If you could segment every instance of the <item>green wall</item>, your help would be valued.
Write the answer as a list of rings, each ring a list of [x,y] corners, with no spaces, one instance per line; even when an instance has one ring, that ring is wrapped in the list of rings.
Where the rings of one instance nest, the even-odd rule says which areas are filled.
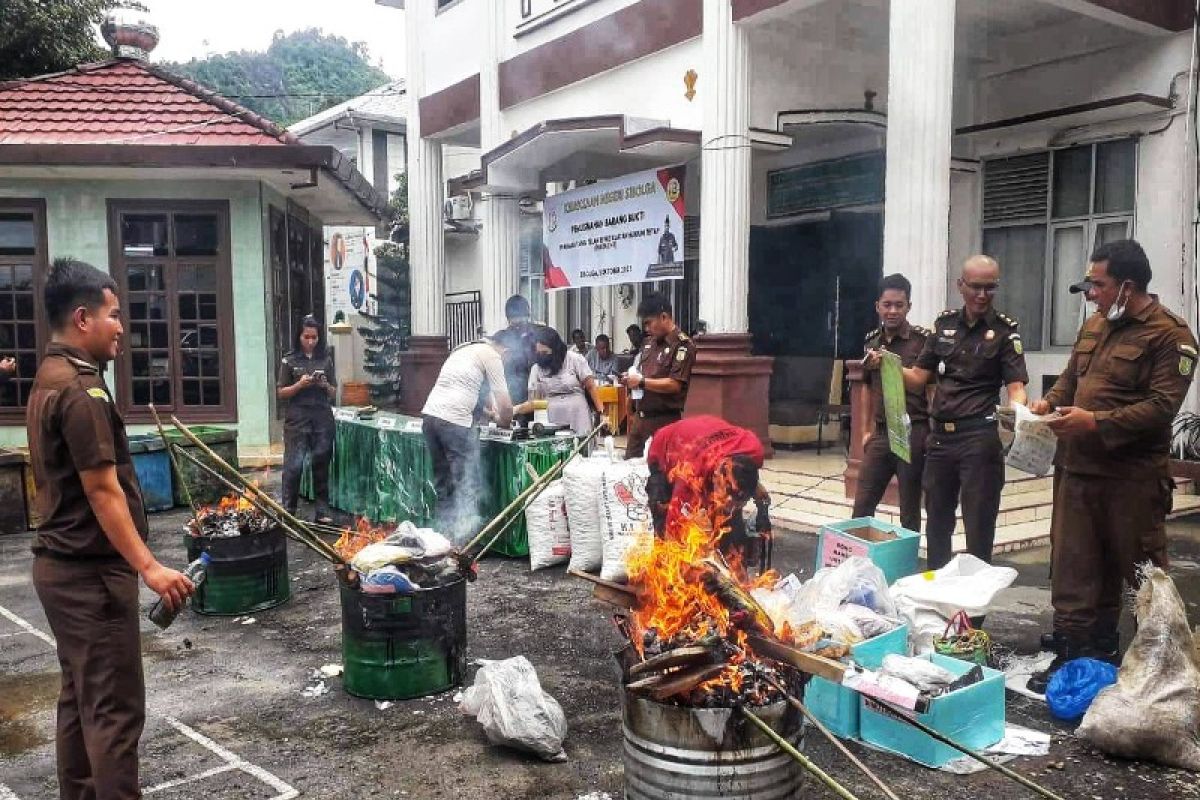
[[[46,202],[49,257],[74,256],[105,270],[109,269],[107,206],[108,199],[224,199],[229,201],[237,381],[239,449],[248,456],[266,455],[271,441],[271,413],[274,377],[268,326],[265,245],[266,208],[263,200],[264,189],[258,181],[23,179],[0,179],[0,197],[41,198]],[[26,436],[23,426],[0,426],[0,445],[24,445]],[[133,431],[148,430],[147,426],[130,426]]]

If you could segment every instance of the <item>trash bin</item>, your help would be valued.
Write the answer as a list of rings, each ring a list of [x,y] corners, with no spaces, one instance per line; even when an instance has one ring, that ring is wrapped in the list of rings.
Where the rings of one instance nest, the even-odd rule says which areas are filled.
[[[213,504],[229,492],[227,487],[206,473],[186,458],[179,459],[180,480],[190,489],[192,501],[199,505]],[[237,430],[207,426],[195,426],[190,429],[196,437],[234,468],[238,468],[237,451]],[[207,465],[213,466],[202,451],[188,440],[177,429],[165,432],[169,441],[182,447]],[[187,506],[187,499],[180,481],[176,481],[173,487],[174,505]]]
[[[24,533],[30,526],[26,493],[26,455],[18,450],[8,449],[0,449],[0,534]]]
[[[287,540],[282,530],[277,527],[263,533],[226,537],[193,536],[189,533],[184,534],[188,562],[195,561],[205,551],[210,558],[205,580],[191,598],[192,610],[207,615],[239,615],[272,608],[286,602],[290,596],[287,556]]]
[[[130,451],[142,493],[145,510],[149,512],[170,510],[174,505],[172,466],[165,445],[157,434],[141,434],[128,437]]]

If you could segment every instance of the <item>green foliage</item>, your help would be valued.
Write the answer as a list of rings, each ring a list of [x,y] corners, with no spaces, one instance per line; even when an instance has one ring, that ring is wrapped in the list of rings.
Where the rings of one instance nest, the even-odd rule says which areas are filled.
[[[185,76],[265,117],[285,126],[387,83],[389,76],[370,63],[368,50],[365,44],[326,34],[315,28],[285,35],[278,31],[266,52],[239,51],[184,62],[164,64],[167,69]]]
[[[369,325],[357,328],[365,343],[364,368],[373,378],[370,389],[373,404],[383,408],[396,408],[401,398],[400,362],[411,332],[411,310],[408,244],[385,242],[376,247],[377,271],[377,314],[363,314]]]
[[[94,28],[102,22],[107,12],[120,8],[130,8],[145,11],[145,7],[138,3],[125,0],[0,0],[0,81],[30,77],[67,70],[79,64],[99,61],[108,57],[108,52],[101,44]]]

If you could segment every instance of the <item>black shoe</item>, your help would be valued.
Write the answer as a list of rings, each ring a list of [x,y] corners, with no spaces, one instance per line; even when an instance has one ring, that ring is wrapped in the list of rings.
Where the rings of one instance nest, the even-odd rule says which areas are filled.
[[[1047,632],[1040,635],[1039,643],[1042,650],[1056,651],[1058,647],[1059,637],[1056,632]]]
[[[1082,657],[1097,657],[1094,648],[1085,643],[1068,639],[1060,634],[1056,634],[1058,640],[1055,659],[1044,669],[1034,673],[1030,678],[1026,688],[1030,691],[1043,696],[1053,675],[1069,662]]]
[[[327,508],[321,508],[316,511],[314,518],[314,522],[318,524],[327,525],[332,524],[334,520],[333,519],[332,512]]]

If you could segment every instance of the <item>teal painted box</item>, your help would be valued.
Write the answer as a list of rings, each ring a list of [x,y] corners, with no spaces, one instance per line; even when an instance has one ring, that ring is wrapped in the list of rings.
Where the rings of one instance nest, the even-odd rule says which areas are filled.
[[[816,569],[836,566],[851,557],[857,556],[868,558],[882,570],[889,586],[900,578],[915,574],[918,570],[918,554],[920,534],[871,517],[864,517],[823,525],[819,530],[819,538],[816,556]]]
[[[917,720],[959,744],[981,751],[1000,741],[1005,734],[1005,687],[1003,673],[983,666],[984,681],[930,700],[929,712],[917,715]],[[962,753],[936,741],[907,723],[892,719],[879,711],[878,701],[860,696],[861,710],[860,733],[862,740],[882,749],[902,755],[927,766],[936,768],[962,757]],[[934,653],[924,657],[959,676],[963,675],[976,665]]]
[[[812,677],[805,690],[804,702],[821,723],[838,736],[855,739],[860,736],[860,706],[858,693],[820,677]],[[877,670],[887,654],[907,654],[909,627],[905,624],[892,631],[851,646],[851,656],[856,663],[868,669]]]

